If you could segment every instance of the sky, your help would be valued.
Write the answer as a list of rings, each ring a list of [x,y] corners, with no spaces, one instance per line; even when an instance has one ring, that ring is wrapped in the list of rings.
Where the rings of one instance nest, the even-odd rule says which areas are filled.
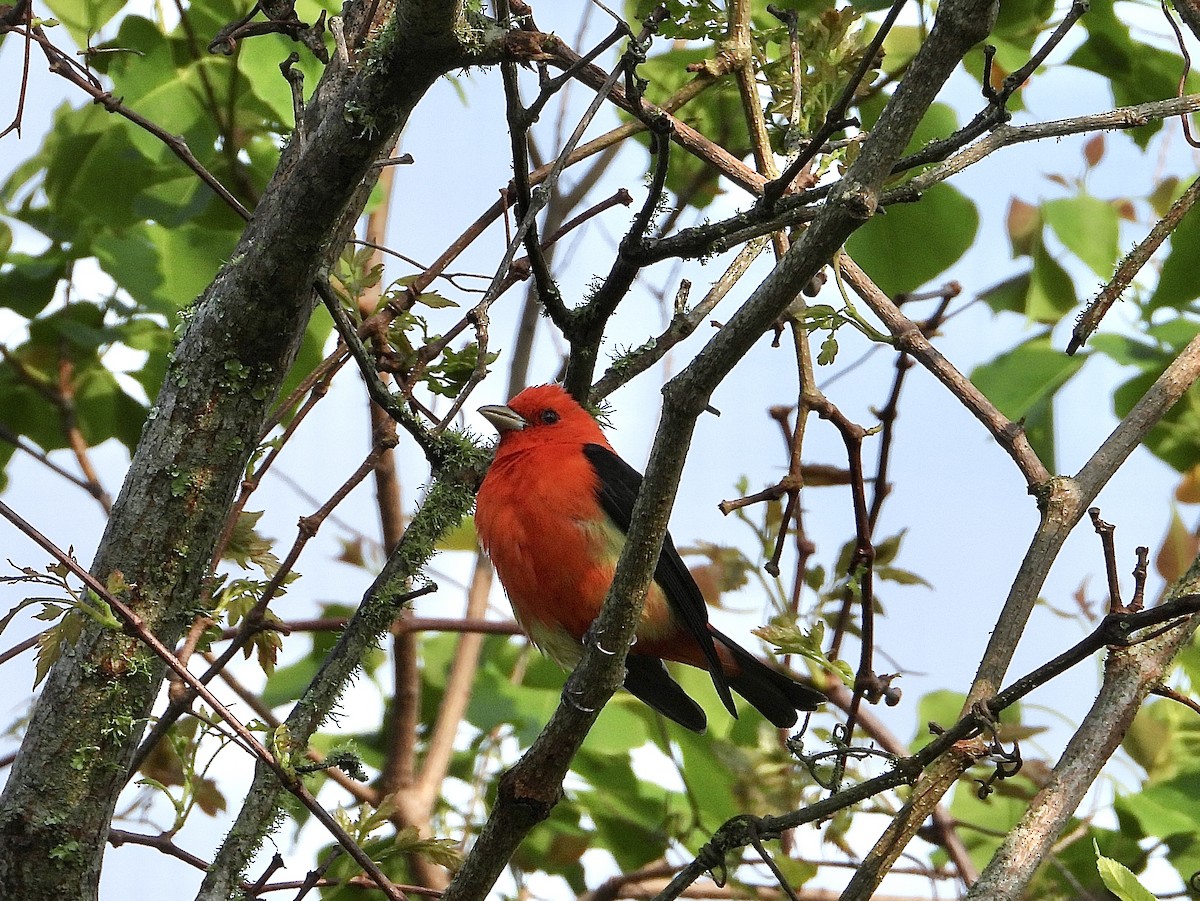
[[[916,699],[933,688],[965,690],[1038,518],[1015,467],[970,415],[919,367],[909,377],[894,445],[895,484],[877,534],[884,537],[906,529],[900,565],[924,576],[933,587],[880,588],[886,617],[876,624],[883,668],[902,671],[903,703],[877,711],[903,740],[915,734]],[[414,155],[415,165],[396,169],[398,205],[388,242],[417,260],[431,260],[490,200],[511,175],[497,71],[440,81],[415,113],[399,148]],[[755,491],[784,474],[782,445],[765,412],[769,405],[794,402],[797,385],[788,350],[773,350],[764,338],[712,397],[720,416],[701,419],[671,524],[676,542],[747,543],[745,527],[718,513],[717,502],[735,496],[734,480],[744,473]],[[1009,253],[1003,215],[1013,194],[1029,202],[1064,195],[1049,174],[1077,175],[1083,170],[1082,138],[1013,147],[953,180],[980,205],[981,231],[973,249],[943,277],[964,284],[963,308],[937,340],[937,347],[965,373],[1033,333],[1017,315],[995,317],[973,297],[1019,270]],[[300,432],[281,460],[279,469],[319,501],[306,500],[278,476],[264,484],[262,532],[289,546],[297,523],[336,488],[367,451],[368,426],[357,379],[341,378],[323,406],[321,427]],[[101,511],[81,490],[47,478],[36,462],[17,454],[3,499],[46,534],[88,562],[103,527]],[[1106,519],[1116,524],[1120,570],[1132,569],[1134,545],[1158,546],[1168,524],[1175,474],[1140,449],[1096,501]],[[1059,470],[1074,473],[1115,426],[1108,396],[1128,374],[1095,357],[1058,400]],[[643,467],[657,422],[659,384],[683,366],[706,338],[700,333],[670,354],[658,370],[613,394],[612,443],[634,466]],[[330,523],[311,545],[281,616],[305,616],[323,601],[356,602],[370,577],[335,560],[338,540],[351,532]],[[1149,160],[1137,158],[1125,136],[1111,135],[1106,159],[1089,175],[1089,190],[1103,198],[1142,193],[1158,171],[1195,172],[1196,162],[1176,132],[1162,140]],[[817,373],[831,399],[864,425],[885,399],[893,361],[885,352],[833,379],[868,349],[846,337],[836,366]],[[1028,706],[1052,730],[1036,742],[1052,758],[1067,735],[1062,719],[1077,720],[1091,700],[1100,666],[1097,659],[1031,696]],[[1070,611],[1081,583],[1099,601],[1104,580],[1097,537],[1082,525],[1068,542],[1042,594],[1050,607]],[[621,209],[603,217],[582,239],[568,241],[559,258],[565,295],[577,297],[593,274],[603,273],[631,214]],[[1100,111],[1113,105],[1099,78],[1060,68],[1044,90],[1027,95],[1025,117],[1040,120]],[[60,99],[82,103],[34,61],[21,140],[0,140],[0,179],[36,148]],[[187,885],[194,874],[153,852],[124,846],[107,856],[102,896],[123,898],[156,877]],[[1010,667],[1015,678],[1082,638],[1083,628],[1040,607]],[[846,489],[809,490],[805,505],[826,562],[853,532]],[[442,590],[418,604],[419,615],[458,615],[470,555],[446,554],[432,564]],[[662,328],[662,310],[643,292],[617,318],[611,345],[637,345]],[[29,654],[0,668],[0,728],[22,714],[33,668]],[[722,629],[749,642],[749,629],[763,621],[762,596],[747,589],[714,617]],[[473,408],[506,400],[504,358],[471,401],[463,424],[482,436],[492,432]],[[337,517],[372,537],[378,532],[369,486],[363,486],[338,510]],[[840,463],[845,457],[834,429],[814,420],[805,453],[811,462]],[[503,232],[495,227],[454,268],[490,273],[503,246]],[[379,719],[379,700],[367,686],[346,709],[345,729],[367,728]],[[8,525],[0,525],[0,557],[38,566],[41,555]],[[128,453],[109,443],[94,453],[107,489],[117,492]],[[548,5],[537,13],[542,29],[574,36],[576,4]],[[548,382],[557,371],[561,347],[541,333],[530,379]],[[637,161],[604,178],[596,196],[627,186],[639,204],[645,189]],[[503,348],[512,334],[519,297],[515,292],[493,311],[492,340]],[[412,506],[426,477],[419,459],[407,450],[400,456],[406,503]],[[979,105],[977,87],[958,77],[948,92],[963,121]],[[0,48],[0,83],[15,84],[21,68],[20,46],[11,39]],[[222,819],[189,835],[189,849],[205,857],[222,832]],[[648,272],[642,281],[672,293],[681,273],[668,263]],[[724,268],[714,263],[687,269],[696,299]],[[0,641],[1,649],[33,633],[40,624],[21,616]],[[766,272],[765,256],[726,304],[725,315]],[[746,198],[731,191],[704,215],[714,219],[743,205]],[[19,342],[17,325],[0,311],[0,342]],[[23,596],[19,588],[0,585],[0,613]],[[1145,225],[1126,227],[1122,250],[1139,238]],[[507,604],[497,588],[492,616],[507,617]],[[588,135],[597,134],[614,121],[606,113]],[[11,735],[0,739],[0,755],[16,747]],[[1117,777],[1132,779],[1133,769],[1117,763]],[[308,649],[301,640],[283,658]],[[239,797],[235,776],[228,796]],[[1055,346],[1066,346],[1060,326]],[[324,842],[310,833],[306,845]]]

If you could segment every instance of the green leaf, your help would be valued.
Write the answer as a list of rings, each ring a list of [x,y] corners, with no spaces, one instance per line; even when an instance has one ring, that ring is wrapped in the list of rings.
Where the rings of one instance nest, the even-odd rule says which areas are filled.
[[[939,690],[927,694],[920,698],[916,719],[918,723],[917,732],[910,747],[914,753],[936,737],[928,728],[930,722],[944,729],[952,726],[959,718],[965,702],[965,694],[948,690]]]
[[[824,623],[819,619],[808,633],[800,628],[792,616],[776,616],[768,625],[751,630],[755,635],[774,647],[777,654],[792,654],[800,656],[840,679],[849,687],[853,686],[854,677],[852,669],[846,661],[829,659],[823,651]]]
[[[456,526],[444,533],[437,546],[438,551],[458,551],[475,552],[478,548],[478,540],[475,532],[473,517],[464,517]]]
[[[47,0],[46,6],[52,11],[60,23],[66,27],[77,46],[84,47],[88,45],[90,36],[95,34],[115,16],[126,5],[126,0]]]
[[[1049,332],[1044,332],[972,371],[971,380],[996,406],[1004,415],[1013,420],[1024,420],[1031,444],[1047,466],[1053,469],[1054,447],[1052,404],[1054,394],[1082,368],[1086,358],[1080,355],[1068,356],[1051,345]]]
[[[1120,797],[1116,803],[1118,811],[1135,818],[1146,833],[1163,839],[1175,836],[1193,836],[1200,831],[1200,808],[1194,803],[1200,792],[1200,765],[1166,780],[1155,783],[1139,793]]]
[[[116,438],[131,449],[138,443],[147,411],[141,404],[126,393],[113,373],[97,366],[87,370],[81,377],[77,378],[75,402],[80,429],[89,446],[95,446],[111,438]]]
[[[51,247],[38,256],[32,256],[22,253],[8,254],[5,271],[0,272],[0,307],[8,308],[27,319],[39,314],[53,298],[58,284],[66,277],[67,255],[57,247]]]
[[[749,153],[751,144],[736,85],[732,79],[723,79],[676,112],[676,116],[739,158]],[[661,103],[694,77],[687,69],[688,64],[702,63],[712,55],[711,49],[699,47],[672,50],[651,57],[637,68],[639,75],[649,80],[647,99]],[[719,178],[715,169],[690,154],[672,153],[667,178],[667,188],[677,197],[698,209],[706,208],[720,192]],[[680,4],[698,12],[708,22],[706,5],[723,20],[725,11],[711,0],[699,0],[699,2]],[[648,146],[649,139],[644,133],[637,139]],[[685,19],[668,17],[676,26]]]
[[[272,708],[300,697],[320,667],[320,661],[311,656],[307,656],[293,663],[279,667],[270,676],[263,690],[263,703]]]
[[[890,566],[877,566],[874,571],[876,577],[881,580],[888,581],[903,585],[917,585],[928,588],[932,588],[931,584],[918,574],[907,570]]]
[[[239,111],[239,118],[244,117],[249,121],[258,120],[257,127],[266,127],[284,134],[289,134],[294,126],[294,113],[291,87],[288,81],[282,77],[279,65],[297,45],[282,34],[255,36],[255,53],[239,53],[236,62],[238,72],[248,84],[251,92],[243,98],[253,102],[244,104]],[[305,93],[311,95],[321,75],[321,64],[309,53],[301,51],[301,59],[292,67],[305,75]]]
[[[1146,341],[1112,333],[1100,333],[1089,339],[1088,343],[1095,351],[1103,353],[1122,366],[1136,366],[1145,371],[1164,364],[1162,350]]]
[[[948,137],[958,129],[958,119],[953,107],[945,103],[935,102],[929,106],[910,139],[905,154],[917,152],[930,142]]]
[[[679,729],[671,736],[678,743],[683,763],[681,774],[689,788],[691,797],[695,798],[700,808],[702,829],[707,823],[716,826],[735,816],[746,813],[740,807],[735,792],[737,784],[737,772],[731,767],[728,753],[731,749],[714,734],[701,736]]]
[[[1025,313],[1033,321],[1048,324],[1055,324],[1078,305],[1073,281],[1067,272],[1050,256],[1042,242],[1038,241],[1032,252],[1033,266],[1030,275],[1029,288],[1025,300]]]
[[[1010,312],[1025,313],[1031,278],[1030,273],[1026,272],[1007,279],[981,292],[979,296],[994,312]]]
[[[626,755],[635,748],[645,745],[648,740],[647,725],[648,721],[637,706],[610,702],[601,712],[595,727],[588,734],[584,746],[596,753],[614,756]],[[621,697],[621,691],[613,699]]]
[[[272,551],[272,539],[261,536],[255,529],[264,512],[242,511],[239,516],[231,533],[223,554],[223,559],[232,560],[244,569],[248,569],[252,566],[258,566],[269,579],[278,571],[279,561]]]
[[[1050,344],[1050,332],[1043,332],[1001,355],[990,363],[984,364],[974,370],[970,378],[1006,416],[1012,419],[1020,419],[1038,402],[1052,395],[1079,370],[1084,361],[1076,357],[1068,357]]]
[[[595,754],[585,743],[572,765],[573,771],[588,781],[593,790],[574,793],[578,808],[596,824],[596,843],[610,851],[624,871],[633,870],[661,856],[666,851],[684,813],[685,804],[678,794],[664,791],[660,786],[639,779],[634,772],[628,755]]]
[[[669,0],[664,4],[657,0],[633,0],[625,5],[630,22],[641,22],[660,5],[666,6],[668,14],[658,31],[664,37],[690,40],[717,39],[724,34],[726,18],[724,4],[713,0]]]
[[[416,298],[416,302],[433,309],[452,308],[459,307],[458,303],[435,292],[426,292],[421,294]]]
[[[1193,385],[1147,434],[1144,443],[1149,450],[1180,472],[1187,471],[1200,456],[1200,391]],[[1119,387],[1113,394],[1113,410],[1120,419],[1126,416],[1187,342],[1200,330],[1200,324],[1178,318],[1148,330],[1149,337],[1162,340],[1161,346],[1145,343],[1146,361],[1141,364],[1142,372]]]
[[[1055,10],[1054,0],[1006,0],[999,8],[993,31],[994,36],[1001,36],[1028,51],[1036,39],[1042,35],[1043,27]]]
[[[84,618],[80,612],[72,611],[61,618],[60,622],[48,629],[39,636],[37,644],[35,676],[33,685],[35,689],[44,679],[52,666],[59,658],[63,649],[73,647],[81,635]]]
[[[1097,868],[1105,887],[1122,901],[1156,901],[1156,896],[1140,884],[1135,874],[1122,864],[1101,854],[1096,844]]]
[[[1033,796],[1033,785],[1022,776],[1000,782],[1002,787],[983,800],[978,795],[978,785],[973,780],[963,779],[958,782],[949,808],[951,814],[960,825],[960,833],[972,859],[981,870],[992,857],[1006,835],[1018,824],[1027,810],[1029,797],[1023,795]],[[1018,795],[1010,790],[1018,785],[1024,790]]]
[[[1059,239],[1103,280],[1111,278],[1118,255],[1119,221],[1117,211],[1112,204],[1086,194],[1049,201],[1042,205],[1042,212],[1047,222]]]
[[[950,185],[938,184],[926,191],[918,204],[895,204],[882,211],[851,236],[846,246],[848,252],[889,296],[915,290],[943,273],[964,254],[974,241],[979,221],[974,203]]]
[[[95,247],[97,258],[106,272],[139,303],[154,312],[174,313],[192,303],[211,281],[221,263],[232,251],[237,239],[237,233],[195,224],[170,229],[155,223],[143,223],[117,234],[107,234],[97,238]]]
[[[1200,748],[1200,722],[1196,716],[1172,701],[1160,700],[1142,705],[1122,742],[1122,748],[1145,772],[1150,783],[1164,782],[1184,770],[1200,768],[1196,750]],[[1186,670],[1190,657],[1192,670],[1200,670],[1196,663],[1200,656],[1200,649],[1193,645],[1181,652],[1179,659]],[[1194,685],[1198,680],[1189,673]]]
[[[77,225],[101,226],[106,230],[133,226],[143,217],[133,209],[145,188],[169,175],[178,176],[179,170],[172,167],[169,173],[136,149],[145,133],[125,120],[112,117],[100,107],[91,106],[60,113],[56,117],[55,131],[45,140],[44,154],[48,157],[42,182],[48,205],[56,217],[72,220]],[[167,153],[160,143],[152,150],[157,154]]]
[[[552,811],[548,819],[541,823],[520,845],[511,860],[511,864],[520,870],[549,873],[563,877],[571,887],[575,894],[583,894],[586,888],[581,858],[591,845],[593,840],[592,832],[580,825],[580,815],[573,805],[560,803]]]

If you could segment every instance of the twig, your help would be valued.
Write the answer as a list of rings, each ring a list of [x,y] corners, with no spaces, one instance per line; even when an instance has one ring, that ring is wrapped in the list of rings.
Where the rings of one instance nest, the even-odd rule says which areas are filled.
[[[841,253],[837,259],[838,269],[846,282],[882,322],[896,341],[897,348],[917,360],[946,386],[988,430],[1015,462],[1031,487],[1043,484],[1051,476],[1030,445],[1023,429],[1003,415],[990,401],[935,348],[919,327],[904,315],[847,254]]]
[[[1093,526],[1101,541],[1105,566],[1109,597],[1108,606],[1110,613],[1120,613],[1128,611],[1121,601],[1119,578],[1117,571],[1117,565],[1114,536],[1115,528],[1112,524],[1104,521],[1100,517],[1100,508],[1092,507],[1087,511],[1092,521]]]
[[[1113,634],[1101,636],[1099,640],[1113,639],[1116,644],[1105,663],[1103,683],[1092,706],[1068,744],[1048,780],[1039,788],[1037,805],[1031,806],[1007,836],[967,896],[974,901],[1013,901],[1024,896],[1026,886],[1094,782],[1104,764],[1119,747],[1147,692],[1163,678],[1172,660],[1193,635],[1197,621],[1195,614],[1166,626],[1171,633],[1149,641],[1134,650],[1125,650],[1129,637],[1122,634],[1135,620],[1150,628],[1154,622],[1137,619],[1154,610],[1105,618],[1105,623],[1117,626]],[[1172,590],[1197,587],[1197,564],[1195,560],[1187,574]],[[1169,607],[1182,600],[1181,609],[1195,611],[1196,594],[1179,596],[1162,606]]]
[[[648,341],[628,355],[614,362],[591,389],[592,400],[602,399],[630,380],[662,359],[674,347],[697,329],[734,287],[766,246],[767,238],[763,237],[748,242],[700,302],[688,312],[677,312],[664,332]]]
[[[170,856],[180,860],[199,870],[207,871],[209,864],[199,857],[184,850],[173,842],[173,833],[165,832],[156,836],[132,832],[114,828],[110,828],[107,842],[115,848],[127,843],[150,847]]]
[[[998,125],[980,140],[956,153],[944,163],[919,174],[903,185],[884,192],[879,201],[880,206],[901,202],[914,202],[930,185],[943,181],[1003,147],[1031,141],[1101,130],[1133,129],[1166,118],[1184,115],[1200,110],[1200,93],[1182,97],[1119,108],[1101,113],[1022,126]],[[642,251],[647,263],[674,257],[693,257],[723,252],[754,237],[812,221],[821,209],[815,205],[842,184],[837,181],[780,198],[773,215],[767,216],[757,207],[710,224],[692,227],[653,242]],[[902,159],[892,173],[943,159],[964,145],[956,144],[953,148],[909,165]]]
[[[412,301],[423,291],[506,210],[509,203],[508,190],[502,190],[500,198],[485,211],[423,272],[417,275],[408,287],[407,294]],[[566,157],[566,165],[571,166],[601,152],[612,153],[622,141],[645,130],[647,126],[636,118],[578,147]],[[695,78],[664,102],[661,108],[669,113],[677,111],[726,74],[729,70],[719,57],[717,62],[697,68]],[[529,180],[531,187],[543,183],[558,163],[557,159],[530,172]],[[398,310],[383,310],[371,319],[385,321]],[[363,328],[373,327],[373,323],[368,319]]]
[[[280,725],[280,721],[269,707],[263,702],[262,697],[249,689],[225,667],[218,674],[220,679],[236,696],[242,700],[269,729],[273,731]],[[367,803],[377,808],[381,800],[379,792],[373,787],[354,780],[338,767],[322,768],[323,773],[359,802]],[[325,755],[309,746],[305,751],[306,758],[314,763],[320,764],[325,761]],[[210,666],[216,662],[216,656],[207,650],[203,656]]]
[[[307,543],[316,535],[321,525],[333,510],[371,471],[375,462],[387,448],[388,442],[395,443],[394,431],[390,436],[384,436],[357,469],[322,506],[310,516],[301,518],[297,536],[290,550],[256,600],[254,606],[244,615],[241,623],[227,648],[198,680],[202,684],[208,684],[255,635],[263,631],[269,604],[283,585]],[[140,745],[130,768],[131,776],[171,726],[190,705],[197,695],[194,691],[187,690],[172,695],[171,703],[159,717],[153,728]],[[191,647],[185,644],[183,654],[188,657],[203,633],[199,630],[193,630]],[[426,586],[411,596],[416,597],[433,590],[431,586]]]
[[[49,630],[44,630],[19,642],[15,645],[0,652],[0,666],[12,659],[39,645],[40,642]]]
[[[4,19],[0,26],[0,35],[12,29],[13,25],[18,22],[24,22],[23,58],[21,79],[17,105],[13,118],[0,134],[0,140],[14,130],[20,138],[30,71],[32,20],[32,0],[17,0],[4,14]]]
[[[862,427],[851,421],[833,404],[824,399],[811,398],[806,401],[820,417],[833,423],[842,439],[846,450],[855,521],[855,547],[848,566],[848,578],[858,580],[857,593],[847,588],[847,603],[856,597],[861,607],[860,632],[860,660],[855,682],[855,692],[845,725],[842,741],[846,746],[852,743],[860,700],[869,694],[878,679],[875,675],[872,662],[874,650],[874,596],[873,591],[875,548],[872,540],[870,519],[865,496],[865,487],[862,460],[862,442],[867,433]],[[840,765],[835,786],[842,776]]]
[[[1135,588],[1131,602],[1128,609],[1135,612],[1144,608],[1144,593],[1148,570],[1148,563],[1149,549],[1143,545],[1135,548],[1136,562],[1133,572]]]
[[[97,472],[91,462],[86,441],[80,431],[74,400],[74,366],[63,346],[59,348],[55,382],[52,386],[41,374],[32,370],[19,358],[8,351],[7,347],[0,345],[0,357],[11,366],[17,378],[39,394],[58,411],[63,435],[76,460],[83,475],[82,485],[97,501],[107,514],[111,512],[112,500],[100,483]],[[20,438],[6,428],[0,437],[26,450],[20,443]],[[28,451],[37,457],[36,452]],[[44,462],[50,465],[45,457]]]
[[[482,301],[440,337],[430,341],[416,351],[417,362],[406,375],[406,384],[413,385],[428,364],[434,360],[468,328],[478,323],[480,317],[495,299],[507,292],[512,286],[528,277],[531,270],[530,258],[526,256],[512,261],[507,272],[495,289],[495,298],[486,299],[487,291],[475,291],[485,295],[486,304]],[[589,208],[558,228],[548,237],[540,242],[539,246],[542,251],[548,250],[572,230],[599,214],[617,205],[630,205],[633,199],[625,188],[618,190],[611,196]],[[551,294],[544,293],[550,289],[538,288],[538,299],[545,301]],[[449,421],[458,412],[456,407],[451,413],[442,417],[442,421]]]
[[[1187,696],[1167,685],[1161,684],[1151,688],[1148,693],[1174,701],[1189,709],[1195,713],[1200,714],[1200,702],[1193,698]]]
[[[645,200],[619,244],[617,256],[604,280],[588,301],[573,315],[565,334],[571,346],[564,383],[565,389],[581,400],[585,399],[594,376],[598,350],[608,321],[631,288],[643,265],[634,261],[632,250],[640,246],[645,240],[664,192],[669,165],[670,144],[666,137],[670,126],[664,118],[652,127],[650,149],[655,161]]]
[[[443,788],[443,783],[453,758],[454,743],[470,700],[485,635],[484,630],[461,629],[436,720],[426,742],[419,774],[414,785],[398,800],[410,817],[428,819]],[[492,567],[482,555],[477,555],[467,598],[465,617],[466,623],[479,623],[487,608],[489,592],[493,581]],[[511,628],[515,623],[504,623]]]
[[[435,467],[440,464],[444,449],[430,432],[412,415],[397,402],[380,378],[370,354],[360,339],[357,331],[325,278],[320,278],[314,285],[318,294],[333,317],[335,325],[350,353],[357,363],[372,400],[382,408],[415,439],[419,447],[425,452],[427,459]]]
[[[1164,241],[1178,226],[1183,217],[1194,205],[1200,194],[1200,178],[1197,178],[1171,206],[1167,212],[1153,227],[1150,232],[1121,262],[1115,274],[1081,315],[1073,330],[1066,351],[1070,356],[1076,353],[1096,329],[1105,315]]]
[[[86,491],[99,501],[104,489],[98,484],[83,479],[60,466],[50,459],[48,455],[27,441],[21,436],[11,431],[7,426],[0,424],[0,439],[11,444],[16,448],[24,452],[55,473]]]
[[[250,476],[242,481],[239,494],[227,514],[222,532],[215,546],[211,565],[214,573],[226,549],[242,513],[252,494],[256,491],[265,475],[276,461],[289,440],[318,402],[327,394],[329,386],[336,369],[330,366],[321,378],[313,384],[308,398],[291,419],[276,442]],[[328,360],[333,360],[344,355],[336,351]],[[259,435],[261,441],[266,435]]]
[[[1177,95],[1182,96],[1191,70],[1192,61],[1180,27],[1171,14],[1166,0],[1160,0],[1160,6],[1164,16],[1173,31],[1183,63],[1182,69],[1177,85]],[[1194,148],[1200,148],[1200,142],[1193,136],[1189,120],[1185,116],[1181,121],[1181,129],[1187,143]],[[1191,16],[1185,13],[1184,18],[1189,21],[1195,16],[1196,10],[1190,10]],[[1186,7],[1187,3],[1180,3],[1181,9]]]
[[[75,400],[74,365],[64,348],[60,346],[59,351],[58,380],[57,388],[54,393],[60,413],[63,429],[70,448],[89,487],[89,491],[97,500],[107,515],[112,511],[112,499],[102,486],[98,473],[92,463],[87,442],[84,437],[79,425]]]

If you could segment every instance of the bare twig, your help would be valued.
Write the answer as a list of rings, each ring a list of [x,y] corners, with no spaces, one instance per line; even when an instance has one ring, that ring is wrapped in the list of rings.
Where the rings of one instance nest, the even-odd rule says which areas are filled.
[[[1167,212],[1153,227],[1150,232],[1121,262],[1115,274],[1081,315],[1073,330],[1066,351],[1069,355],[1076,353],[1096,329],[1105,315],[1168,236],[1176,229],[1183,217],[1194,205],[1200,194],[1200,178],[1197,178],[1171,206]]]
[[[29,78],[31,53],[32,15],[32,0],[17,0],[4,14],[3,21],[0,25],[0,34],[10,31],[16,23],[21,22],[24,26],[23,56],[22,71],[17,106],[12,120],[0,133],[0,140],[14,130],[20,138]]]
[[[161,852],[184,862],[197,869],[207,871],[209,863],[176,845],[173,840],[173,833],[165,832],[158,835],[151,835],[131,832],[124,830],[113,828],[109,830],[108,841],[114,848],[126,844],[134,844],[153,848]]]
[[[837,258],[838,269],[845,281],[879,318],[895,339],[898,349],[912,356],[941,381],[987,429],[1013,459],[1031,487],[1043,484],[1051,476],[1030,445],[1022,429],[1006,417],[961,373],[936,349],[918,326],[905,316],[848,255],[844,253]]]

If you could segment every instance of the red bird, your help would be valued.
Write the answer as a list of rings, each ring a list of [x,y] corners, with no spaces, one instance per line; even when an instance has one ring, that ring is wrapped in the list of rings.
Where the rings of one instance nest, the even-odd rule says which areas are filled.
[[[477,532],[505,588],[521,627],[541,650],[565,668],[574,667],[581,655],[581,639],[600,611],[622,550],[642,476],[614,452],[594,419],[558,385],[542,385],[523,390],[506,405],[481,406],[480,411],[500,432],[495,458],[479,490],[475,518]],[[705,731],[705,711],[672,679],[662,661],[677,661],[708,671],[727,710],[737,716],[730,689],[740,694],[780,729],[795,725],[798,710],[814,710],[824,698],[818,691],[772,669],[709,624],[704,599],[668,534],[665,540],[626,667],[625,688],[657,711],[695,732]]]

